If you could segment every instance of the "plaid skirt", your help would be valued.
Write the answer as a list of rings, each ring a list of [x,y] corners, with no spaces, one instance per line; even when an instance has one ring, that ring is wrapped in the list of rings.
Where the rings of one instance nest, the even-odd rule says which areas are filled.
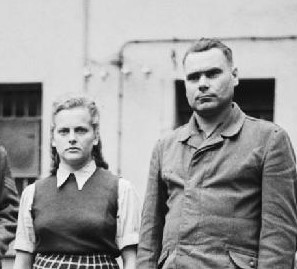
[[[89,255],[75,255],[53,254],[45,254],[37,253],[34,260],[33,269],[45,269],[43,268],[49,269],[53,268],[58,269],[113,269],[119,269],[119,266],[116,260],[112,257],[108,255],[93,254]]]

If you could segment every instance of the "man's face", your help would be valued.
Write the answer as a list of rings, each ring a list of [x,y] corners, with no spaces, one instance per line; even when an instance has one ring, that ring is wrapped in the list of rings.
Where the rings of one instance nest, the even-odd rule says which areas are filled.
[[[232,67],[221,50],[216,48],[214,48],[207,51],[190,53],[187,57],[184,65],[186,93],[189,104],[196,113],[202,117],[205,117],[219,115],[225,108],[231,104],[234,92],[234,86],[238,85],[237,69]]]

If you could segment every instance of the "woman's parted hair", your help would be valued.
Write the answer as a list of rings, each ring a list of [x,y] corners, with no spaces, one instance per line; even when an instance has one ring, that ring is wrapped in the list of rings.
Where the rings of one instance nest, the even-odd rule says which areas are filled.
[[[79,107],[87,108],[90,114],[92,122],[91,123],[98,137],[98,144],[93,147],[92,151],[92,155],[95,161],[97,167],[101,167],[107,169],[108,169],[108,165],[104,159],[102,153],[102,145],[101,140],[99,134],[99,111],[97,107],[95,102],[89,97],[81,94],[75,94],[67,94],[60,97],[53,103],[52,111],[51,132],[51,141],[53,138],[53,134],[55,127],[55,117],[60,111],[74,108]],[[51,146],[51,155],[52,159],[51,170],[51,175],[56,175],[57,170],[59,166],[60,160],[57,151],[55,147]]]

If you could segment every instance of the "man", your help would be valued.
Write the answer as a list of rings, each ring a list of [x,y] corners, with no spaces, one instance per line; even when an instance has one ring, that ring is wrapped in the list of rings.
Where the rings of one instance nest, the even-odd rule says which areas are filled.
[[[297,228],[296,198],[296,182],[295,156],[287,134],[283,129],[272,123],[250,117],[244,114],[236,104],[232,102],[234,88],[238,83],[238,73],[233,64],[231,49],[216,39],[201,39],[187,51],[183,60],[187,98],[194,113],[189,122],[156,143],[152,156],[146,196],[143,209],[140,243],[138,249],[137,268],[159,268],[208,269],[231,268],[288,269],[293,268]]]
[[[8,248],[9,243],[13,240],[15,235],[17,218],[18,210],[18,197],[14,181],[11,176],[10,170],[7,161],[7,155],[5,149],[0,145],[0,259],[5,253]],[[1,267],[1,261],[0,263],[0,269]]]

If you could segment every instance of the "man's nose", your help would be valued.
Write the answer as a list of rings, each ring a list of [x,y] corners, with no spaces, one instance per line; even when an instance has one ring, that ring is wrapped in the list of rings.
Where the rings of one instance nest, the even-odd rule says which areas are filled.
[[[198,86],[199,90],[203,92],[209,88],[209,82],[207,77],[203,74],[202,74],[199,79]]]

